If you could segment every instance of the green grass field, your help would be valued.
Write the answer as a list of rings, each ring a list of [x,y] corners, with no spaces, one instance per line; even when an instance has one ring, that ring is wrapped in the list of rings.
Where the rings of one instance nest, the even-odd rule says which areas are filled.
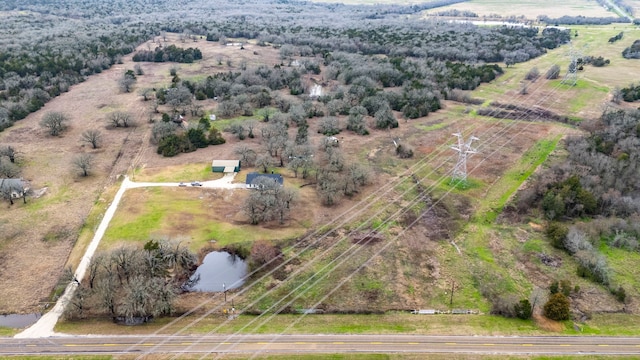
[[[238,224],[234,219],[241,210],[238,206],[234,205],[234,201],[243,201],[242,198],[225,199],[224,189],[220,192],[189,187],[183,188],[161,188],[131,189],[127,191],[100,245],[101,249],[111,248],[117,244],[132,242],[142,243],[152,238],[172,238],[186,241],[192,250],[198,250],[214,239],[221,246],[232,243],[245,242],[252,242],[259,239],[286,239],[298,236],[304,232],[304,228],[296,226],[267,229],[260,229],[248,224]],[[226,220],[218,214],[225,210],[231,217]]]

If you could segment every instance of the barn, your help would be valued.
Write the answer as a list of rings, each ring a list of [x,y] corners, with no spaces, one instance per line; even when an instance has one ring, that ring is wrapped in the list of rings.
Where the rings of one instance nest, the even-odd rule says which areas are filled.
[[[228,173],[239,172],[241,167],[240,160],[212,160],[212,172],[217,172]]]

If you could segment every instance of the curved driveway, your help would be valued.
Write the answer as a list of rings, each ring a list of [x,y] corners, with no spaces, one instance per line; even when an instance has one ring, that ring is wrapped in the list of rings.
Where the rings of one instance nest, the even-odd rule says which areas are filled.
[[[132,188],[163,186],[168,187],[177,187],[182,183],[163,183],[143,182],[139,183],[130,181],[126,175],[121,186],[107,210],[74,274],[74,279],[83,279],[92,258],[112,218],[125,191]],[[15,336],[15,338],[35,338],[55,336],[54,329],[55,325],[62,314],[67,303],[71,300],[76,288],[78,284],[74,281],[69,284],[52,309],[41,317],[36,323]],[[207,188],[218,188],[227,189],[246,188],[246,184],[233,184],[232,182],[236,173],[227,173],[220,179],[202,182],[202,187]],[[190,183],[184,183],[183,185],[191,187]]]

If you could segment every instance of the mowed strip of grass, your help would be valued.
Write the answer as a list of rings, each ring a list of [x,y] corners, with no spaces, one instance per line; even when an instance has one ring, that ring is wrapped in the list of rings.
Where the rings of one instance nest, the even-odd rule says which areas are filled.
[[[279,315],[269,318],[269,321],[256,328],[256,324],[262,323],[263,318],[249,315],[242,315],[230,322],[220,312],[206,317],[189,328],[188,334],[204,334],[214,331],[219,334],[242,333],[275,334],[285,332],[291,334],[420,334],[429,335],[544,335],[549,333],[535,327],[534,322],[488,315],[415,315],[407,313],[390,313],[382,315],[336,315],[332,314],[316,315]],[[83,334],[92,333],[120,335],[130,334],[131,328],[117,325],[108,319],[94,320],[71,322],[58,322],[55,331],[70,334]],[[174,318],[157,318],[152,322],[135,328],[138,334],[151,334],[168,324],[161,334],[172,334],[182,329],[195,320],[189,316],[169,325]],[[639,326],[635,326],[636,331],[640,332]]]
[[[248,224],[243,217],[242,210],[244,199],[248,194],[242,190],[217,190],[195,187],[152,187],[144,189],[131,189],[127,191],[100,245],[100,249],[108,249],[121,243],[132,242],[145,242],[153,238],[166,238],[184,240],[192,250],[198,250],[214,239],[220,247],[232,243],[255,241],[259,239],[271,240],[276,239],[287,239],[301,235],[306,229],[297,223],[286,226],[274,226],[267,228]]]
[[[212,173],[211,164],[194,163],[196,164],[188,164],[171,166],[167,166],[160,168],[145,168],[137,170],[132,177],[131,180],[137,182],[179,182],[202,181],[216,180],[222,178],[223,174],[221,173]]]
[[[501,212],[506,203],[520,187],[547,158],[556,147],[562,135],[557,135],[551,139],[543,139],[537,142],[523,154],[519,163],[509,169],[499,180],[492,184],[486,190],[486,196],[480,202],[477,214],[477,220],[484,223],[492,223]]]
[[[421,360],[427,358],[431,360],[487,360],[491,359],[512,360],[585,360],[585,355],[542,356],[526,355],[491,355],[469,354],[430,354],[418,353],[414,354],[408,353],[389,354],[369,353],[359,353],[355,354],[348,353],[344,354],[264,354],[260,355],[256,354],[216,354],[215,358],[224,359],[263,359],[268,360],[272,359],[283,360],[295,359],[296,360],[359,360],[363,359],[370,360]],[[139,358],[139,355],[118,355],[117,357],[101,355],[87,355],[83,356],[73,356],[73,360],[97,360],[118,359],[122,360],[135,359]],[[70,358],[66,356],[47,355],[27,356],[8,356],[9,359],[30,360],[34,359],[47,360],[65,360]],[[636,359],[636,357],[628,356],[607,356],[589,355],[588,360],[605,360],[609,359],[626,360]],[[175,355],[169,354],[153,354],[145,357],[145,359],[173,359]],[[180,359],[201,359],[203,354],[180,354]]]
[[[415,315],[407,313],[392,313],[382,315],[336,315],[332,314],[314,315],[279,315],[271,317],[268,321],[256,328],[266,318],[242,314],[232,321],[228,321],[226,316],[220,313],[215,313],[202,319],[195,324],[191,324],[199,314],[173,322],[175,318],[156,318],[153,322],[136,327],[136,333],[141,335],[153,333],[166,326],[160,334],[170,335],[182,330],[187,325],[191,325],[185,334],[204,334],[214,331],[219,334],[242,333],[275,334],[285,332],[289,334],[400,334],[433,335],[521,336],[528,335],[538,336],[554,334],[559,335],[583,335],[636,336],[640,335],[640,316],[628,314],[611,314],[593,315],[592,319],[581,325],[582,331],[574,330],[571,321],[560,323],[561,334],[540,329],[532,320],[512,319],[490,315]],[[72,334],[131,335],[131,328],[115,324],[109,319],[94,319],[75,322],[63,321],[56,324],[56,332]]]

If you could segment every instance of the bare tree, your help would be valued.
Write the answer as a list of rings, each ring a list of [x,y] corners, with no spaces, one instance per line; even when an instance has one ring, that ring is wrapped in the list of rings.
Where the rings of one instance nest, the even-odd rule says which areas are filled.
[[[127,70],[123,75],[118,81],[118,85],[121,91],[127,93],[131,92],[136,81],[135,73],[131,70]]]
[[[366,108],[362,106],[356,106],[350,109],[349,114],[348,123],[346,127],[347,129],[357,133],[361,135],[368,135],[369,133],[366,127],[364,118],[368,113]]]
[[[244,122],[244,126],[247,128],[248,132],[248,137],[250,138],[254,138],[255,136],[254,132],[253,132],[255,127],[257,126],[257,121],[252,119],[251,119]]]
[[[139,76],[144,74],[144,72],[140,64],[135,64],[134,67],[135,74]]]
[[[255,151],[247,146],[245,145],[239,145],[234,148],[234,154],[236,154],[240,159],[241,163],[245,166],[253,166],[255,162],[257,156]]]
[[[135,123],[131,114],[127,112],[117,111],[110,113],[107,117],[108,121],[112,127],[126,127],[135,126]]]
[[[178,127],[174,122],[168,122],[160,121],[153,124],[152,130],[152,141],[157,144],[159,141],[172,134],[174,134]]]
[[[15,163],[15,159],[17,152],[15,148],[9,145],[1,148],[0,149],[0,156],[7,156],[9,159],[11,163]]]
[[[318,133],[321,133],[327,136],[331,136],[337,134],[341,132],[339,119],[335,117],[330,116],[322,118],[319,124],[318,129]]]
[[[289,214],[292,202],[296,199],[296,193],[291,189],[284,188],[279,183],[268,177],[262,177],[258,176],[254,182],[255,187],[250,194],[244,205],[244,211],[254,225],[264,221],[278,220],[282,224]]]
[[[90,129],[85,131],[84,131],[81,136],[81,141],[87,143],[91,145],[93,149],[97,149],[101,145],[102,141],[102,134],[99,130],[95,129]]]
[[[149,88],[144,88],[146,89],[142,89],[139,93],[143,98],[143,101],[147,101],[151,99],[154,92],[153,90]]]
[[[189,106],[192,102],[192,95],[190,91],[186,86],[180,86],[176,88],[170,88],[166,91],[165,100],[166,104],[171,107],[173,113],[184,112],[184,109]]]
[[[77,156],[74,158],[72,163],[77,169],[81,171],[83,177],[84,176],[85,177],[89,175],[89,173],[92,168],[94,163],[94,159],[92,155],[88,154],[84,153],[86,154],[81,154]]]
[[[340,183],[339,175],[333,172],[327,171],[320,171],[318,174],[318,183],[317,188],[322,204],[329,206],[336,204],[339,198],[340,194]]]
[[[269,166],[270,168],[273,164],[272,157],[268,154],[261,154],[256,158],[255,162],[255,166],[262,168],[263,172],[263,173],[267,173]]]
[[[238,122],[232,124],[226,129],[225,130],[237,136],[239,140],[244,140],[246,136],[245,135],[245,129],[243,125]]]
[[[540,77],[540,73],[537,67],[533,67],[533,68],[529,70],[525,76],[525,79],[534,82]]]
[[[283,255],[279,248],[278,248],[269,242],[265,240],[258,240],[252,244],[249,258],[252,269],[257,269],[263,266],[268,264],[272,266],[278,264],[274,264],[275,259]]]
[[[66,122],[68,121],[68,117],[64,114],[60,112],[47,112],[42,118],[40,122],[40,126],[48,130],[49,134],[52,136],[59,136],[66,128]]]
[[[2,162],[0,162],[0,178],[16,178],[20,176],[21,171],[20,167],[12,163]]]
[[[611,101],[616,104],[620,104],[620,103],[623,99],[623,94],[621,88],[616,86],[613,90],[612,93]]]

